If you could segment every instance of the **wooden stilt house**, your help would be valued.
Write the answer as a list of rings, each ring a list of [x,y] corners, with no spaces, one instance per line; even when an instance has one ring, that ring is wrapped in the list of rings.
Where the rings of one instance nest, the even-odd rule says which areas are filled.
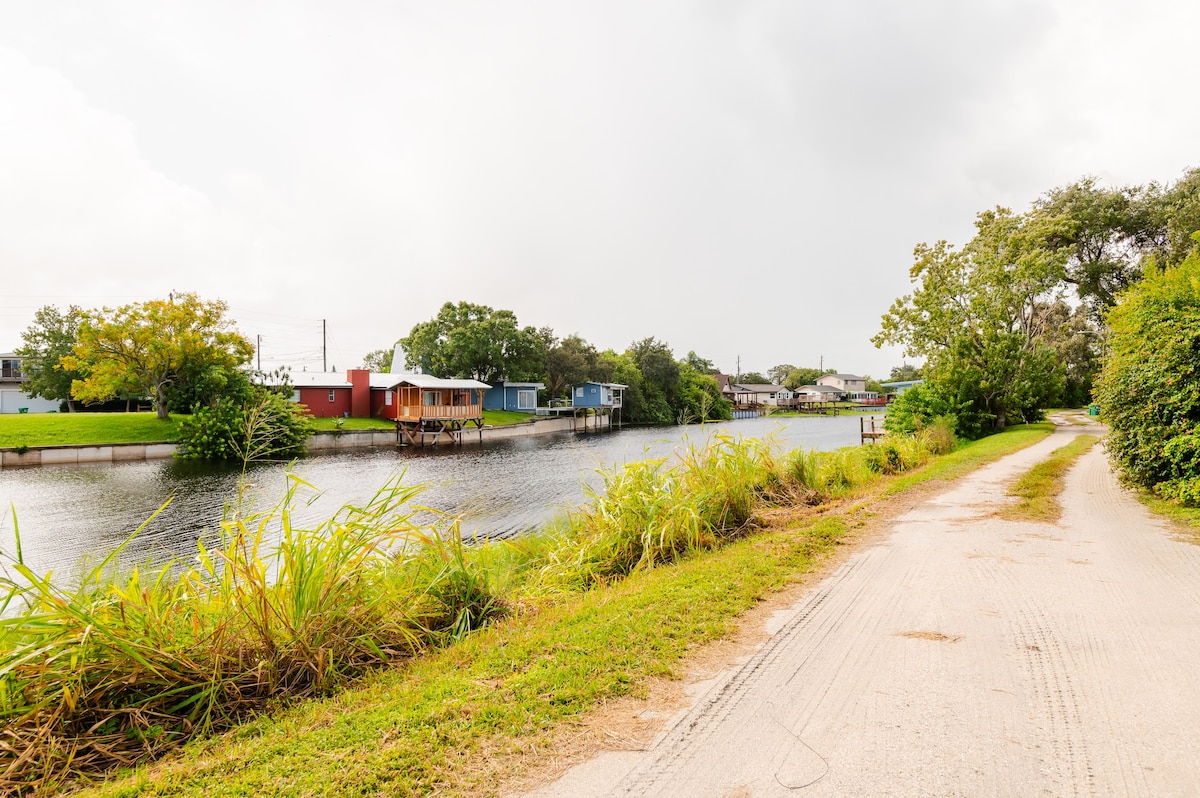
[[[370,391],[370,416],[394,420],[401,439],[411,444],[420,445],[442,442],[461,443],[463,434],[472,426],[481,431],[483,424],[483,393],[492,387],[486,383],[469,379],[445,379],[423,374],[389,373],[371,373],[369,377]]]

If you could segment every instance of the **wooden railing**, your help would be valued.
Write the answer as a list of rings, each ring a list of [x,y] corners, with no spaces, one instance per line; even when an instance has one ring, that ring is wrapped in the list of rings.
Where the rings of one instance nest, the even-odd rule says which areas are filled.
[[[399,410],[399,420],[445,420],[482,418],[482,404],[470,404],[468,405],[400,405]]]

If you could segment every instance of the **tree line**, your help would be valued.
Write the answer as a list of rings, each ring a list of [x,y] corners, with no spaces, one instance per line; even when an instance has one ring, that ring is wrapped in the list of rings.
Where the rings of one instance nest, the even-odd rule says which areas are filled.
[[[691,352],[678,360],[668,344],[650,336],[633,342],[624,351],[600,350],[576,333],[559,338],[550,327],[520,326],[513,311],[466,302],[446,302],[432,319],[420,322],[398,341],[406,355],[404,367],[449,378],[470,378],[493,384],[501,381],[545,383],[544,400],[569,399],[571,387],[590,381],[625,385],[622,412],[623,419],[635,423],[668,424],[730,419],[732,407],[713,376],[718,373],[712,362]],[[379,349],[365,356],[362,367],[377,371],[388,371],[392,365],[393,349]]]
[[[1061,405],[1077,406],[1089,401],[1108,344],[1110,312],[1126,291],[1147,277],[1184,263],[1196,245],[1193,235],[1200,227],[1200,169],[1192,169],[1172,185],[1155,183],[1106,188],[1091,176],[1044,193],[1022,214],[1000,207],[977,214],[975,236],[961,248],[944,241],[918,244],[910,274],[912,292],[895,300],[872,342],[902,346],[907,355],[924,359],[924,385],[906,393],[888,417],[893,428],[910,429],[939,416],[949,418],[960,436],[973,437],[1004,428],[1009,422],[1039,419],[1043,408]]]

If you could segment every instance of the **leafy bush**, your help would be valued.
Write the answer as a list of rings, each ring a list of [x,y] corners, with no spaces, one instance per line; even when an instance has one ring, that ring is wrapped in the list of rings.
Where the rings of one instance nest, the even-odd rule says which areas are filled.
[[[1106,448],[1128,481],[1182,504],[1200,504],[1200,254],[1195,252],[1178,266],[1158,273],[1149,269],[1145,279],[1121,295],[1121,302],[1109,312],[1109,353],[1097,383],[1096,395],[1111,430]]]
[[[181,422],[180,456],[200,459],[249,461],[272,458],[289,458],[304,454],[306,441],[315,429],[312,419],[301,406],[289,401],[276,391],[252,385],[248,398],[232,397],[219,397],[208,405],[195,407],[191,418]]]
[[[954,436],[966,439],[976,439],[991,427],[992,418],[974,408],[971,401],[957,402],[948,397],[936,384],[926,382],[910,388],[902,393],[889,405],[884,427],[888,432],[900,434],[913,434],[925,429],[938,426],[949,431]]]

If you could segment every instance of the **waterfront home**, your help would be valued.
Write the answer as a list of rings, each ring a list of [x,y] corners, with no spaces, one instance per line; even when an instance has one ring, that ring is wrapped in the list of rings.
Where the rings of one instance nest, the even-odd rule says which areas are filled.
[[[742,404],[762,405],[775,406],[779,404],[781,392],[791,395],[787,388],[781,385],[769,384],[738,384],[734,386],[738,391],[738,397]]]
[[[901,381],[896,381],[881,383],[881,385],[887,394],[897,396],[903,393],[907,390],[918,385],[922,384],[924,380],[918,379],[919,380]]]
[[[622,384],[593,382],[586,382],[574,388],[572,392],[572,405],[576,408],[616,409],[622,408],[623,398],[623,391],[627,386]]]
[[[545,384],[538,382],[509,382],[505,381],[493,384],[483,395],[483,408],[490,410],[504,410],[533,413],[537,411],[538,391],[545,389]]]
[[[300,372],[287,374],[282,377],[293,387],[292,401],[305,405],[313,417],[344,417],[352,415],[352,384],[347,373],[325,372]],[[260,379],[265,383],[275,382],[268,376]]]
[[[23,386],[27,379],[21,368],[21,359],[13,352],[0,353],[0,413],[30,413],[57,412],[61,403],[56,400],[48,400],[30,396],[24,391]]]
[[[862,393],[866,391],[864,378],[853,374],[843,374],[839,373],[822,375],[817,381],[817,386],[825,386],[833,388],[846,397],[853,398],[855,393]]]
[[[829,385],[807,385],[798,387],[794,392],[797,402],[802,404],[809,403],[820,403],[835,402],[841,399],[844,394],[839,390]]]

